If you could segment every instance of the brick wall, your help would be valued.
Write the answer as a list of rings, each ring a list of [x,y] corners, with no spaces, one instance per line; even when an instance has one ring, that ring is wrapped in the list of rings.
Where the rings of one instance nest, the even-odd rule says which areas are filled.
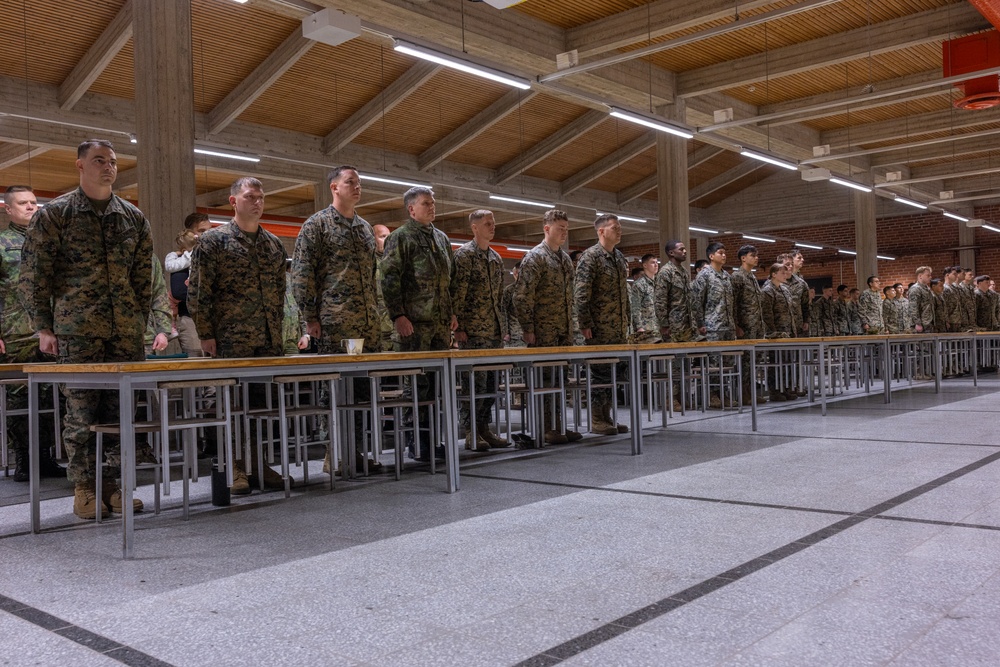
[[[880,218],[877,223],[878,254],[896,257],[896,261],[878,260],[878,269],[883,285],[899,282],[906,284],[913,282],[916,268],[922,265],[931,265],[937,278],[942,267],[958,264],[959,227],[962,223],[945,217],[938,213],[922,213],[913,215]],[[801,249],[805,259],[802,275],[808,279],[828,278],[835,286],[841,282],[853,287],[858,285],[853,258],[828,249],[821,250]],[[853,221],[782,230],[779,236],[811,244],[855,249],[855,233]],[[1000,234],[979,228],[975,232],[976,273],[990,275],[1000,282]],[[762,269],[768,267],[777,255],[793,249],[793,243],[786,241],[771,243],[744,240],[738,235],[722,235],[711,238],[725,243],[730,264],[736,264],[736,252],[745,242],[757,245]],[[974,217],[983,219],[989,224],[1000,227],[1000,205],[976,207]],[[640,256],[646,253],[660,254],[660,250],[654,243],[620,248],[626,256]],[[704,238],[692,238],[689,254],[691,261],[702,258],[708,241]],[[861,276],[862,290],[867,276]]]

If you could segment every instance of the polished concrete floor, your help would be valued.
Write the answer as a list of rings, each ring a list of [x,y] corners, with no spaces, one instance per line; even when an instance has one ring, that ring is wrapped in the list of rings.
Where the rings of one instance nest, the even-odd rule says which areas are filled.
[[[879,395],[856,394],[831,403],[828,416],[802,401],[763,409],[758,433],[750,433],[750,415],[710,411],[647,432],[643,456],[631,457],[627,435],[532,451],[463,456],[461,492],[446,495],[443,475],[412,467],[399,483],[388,475],[325,489],[317,470],[309,489],[238,499],[230,508],[212,508],[203,478],[190,521],[180,519],[178,486],[159,515],[138,516],[135,561],[122,561],[119,520],[97,526],[75,521],[64,482],[46,481],[42,535],[29,535],[23,486],[0,477],[0,664],[5,665],[502,665],[1000,665],[1000,440],[996,432],[1000,380],[991,374],[974,387],[970,379],[948,380],[938,395],[929,383],[898,390],[888,406]],[[139,495],[151,504],[151,490],[142,486]]]

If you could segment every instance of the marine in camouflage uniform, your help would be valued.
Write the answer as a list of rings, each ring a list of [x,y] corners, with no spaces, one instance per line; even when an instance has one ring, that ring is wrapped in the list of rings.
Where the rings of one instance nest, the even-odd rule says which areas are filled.
[[[560,248],[568,237],[568,217],[564,212],[554,209],[546,212],[543,217],[544,240],[526,254],[522,260],[519,278],[516,282],[513,301],[517,318],[522,328],[524,340],[529,347],[573,345],[574,307],[574,267],[569,255]],[[582,437],[576,431],[562,430],[563,406],[555,406],[555,422],[549,420],[553,410],[553,399],[549,394],[543,397],[544,440],[551,444],[559,444]]]
[[[849,335],[860,335],[864,333],[859,311],[859,304],[860,294],[857,289],[851,289],[851,297],[847,303],[849,331]]]
[[[789,255],[790,264],[792,270],[789,278],[785,285],[793,299],[792,307],[793,337],[805,337],[811,335],[811,329],[815,326],[811,321],[811,313],[808,282],[800,274],[804,259],[801,252],[795,249]]]
[[[393,351],[393,336],[394,330],[392,321],[385,306],[381,285],[382,281],[381,266],[385,256],[385,241],[390,233],[389,227],[380,224],[373,226],[376,242],[376,281],[378,305],[378,314],[380,326],[381,346],[381,351],[388,352]]]
[[[143,337],[152,299],[150,259],[154,252],[149,223],[139,209],[110,192],[118,171],[116,157],[110,142],[87,141],[77,149],[81,188],[52,200],[33,216],[24,241],[19,289],[38,335],[41,349],[46,349],[52,334],[56,339],[60,363],[92,363],[143,360]],[[65,389],[66,413],[62,440],[69,457],[67,477],[76,484],[74,511],[81,519],[95,516],[97,501],[116,511],[121,509],[121,491],[112,480],[118,477],[117,471],[109,470],[111,479],[104,485],[104,497],[95,499],[94,488],[97,473],[96,446],[90,424],[120,422],[118,391]],[[118,447],[117,439],[106,440],[105,454],[114,454]],[[135,499],[133,509],[140,510],[143,504]]]
[[[762,299],[761,288],[753,271],[759,261],[756,247],[749,245],[739,248],[738,255],[741,266],[735,269],[730,276],[733,289],[734,307],[734,319],[737,337],[747,341],[765,338],[765,329],[762,314]],[[750,352],[742,354],[743,403],[750,403],[751,367]]]
[[[489,246],[495,232],[495,220],[492,211],[478,210],[469,215],[474,238],[456,250],[454,256],[454,273],[450,285],[451,298],[458,324],[455,337],[461,349],[501,349],[506,334],[502,310],[503,262],[498,253]],[[485,451],[493,447],[507,447],[510,443],[496,436],[490,429],[496,390],[496,371],[475,372],[475,392],[477,396],[475,407],[476,438],[474,444],[471,434],[469,405],[463,401],[460,411],[460,424],[466,428],[466,448]]]
[[[961,299],[960,290],[954,282],[957,278],[958,267],[951,267],[948,270],[944,283],[942,295],[945,305],[945,309],[944,313],[945,319],[943,323],[938,322],[939,328],[946,332],[957,332],[962,331],[963,308]]]
[[[692,316],[700,332],[710,341],[724,341],[735,340],[736,334],[735,327],[732,283],[729,276],[722,269],[726,259],[725,247],[720,243],[714,242],[708,245],[706,253],[711,263],[697,275],[691,285]],[[722,397],[713,395],[709,407],[722,408]],[[711,355],[711,366],[721,367],[721,355]]]
[[[975,294],[977,313],[976,325],[980,330],[987,331],[993,331],[997,330],[997,322],[995,318],[995,311],[993,302],[988,289],[989,280],[989,276],[980,276],[980,280],[977,283]]]
[[[520,261],[513,269],[514,282],[509,283],[503,288],[501,312],[504,320],[504,329],[507,333],[504,343],[504,347],[513,347],[517,348],[526,346],[523,340],[523,330],[518,320],[514,303],[514,298],[516,289],[516,285],[520,271]]]
[[[823,292],[823,296],[816,300],[813,304],[811,315],[812,327],[810,331],[812,335],[820,337],[827,337],[836,335],[836,327],[833,312],[835,303],[835,299],[832,288],[824,288]]]
[[[27,186],[11,186],[4,195],[9,221],[8,228],[0,233],[0,297],[2,301],[0,312],[0,338],[5,346],[2,363],[21,364],[52,361],[52,357],[41,353],[31,320],[21,300],[18,288],[22,249],[28,222],[37,208],[35,196]],[[28,481],[28,465],[29,437],[28,416],[7,416],[9,442],[15,454],[14,480],[19,482]],[[40,469],[42,477],[65,477],[65,471],[52,460],[51,448],[55,443],[54,420],[43,415],[39,421],[40,432],[39,438]],[[6,388],[7,410],[25,410],[28,406],[27,385],[13,385]],[[38,389],[42,409],[52,409],[52,385],[43,385]]]
[[[927,276],[927,283],[931,282],[929,269],[925,274],[918,274],[918,281],[909,289],[909,306],[910,318],[913,323],[915,333],[932,333],[937,331],[935,320],[933,296],[927,284],[920,282],[921,277]],[[919,332],[916,327],[920,327]]]
[[[848,301],[846,298],[847,289],[845,285],[844,290],[838,290],[837,295],[831,305],[831,315],[833,326],[833,336],[846,336],[850,334],[850,329]]]
[[[884,298],[882,302],[882,316],[886,334],[898,334],[903,332],[900,326],[900,315],[898,311],[898,303],[895,297],[895,292],[894,288],[890,286],[883,289]]]
[[[785,284],[787,279],[791,275],[785,264],[779,262],[772,265],[769,271],[769,277],[762,289],[762,317],[765,325],[766,337],[770,339],[793,337],[793,324],[792,315],[794,304],[794,298]],[[779,369],[773,365],[768,371],[769,400],[777,401],[794,400],[798,395],[788,387],[783,391]],[[781,352],[776,350],[772,354],[775,364],[780,360]]]
[[[903,295],[903,288],[901,284],[894,285],[896,293],[895,302],[898,319],[898,326],[901,333],[912,333],[914,328],[914,323],[910,307],[910,302],[908,298]]]
[[[286,287],[283,305],[282,332],[283,355],[294,355],[300,353],[300,344],[304,342],[308,343],[308,339],[305,341],[301,340],[309,335],[307,331],[306,323],[302,317],[294,295],[294,291],[290,272],[286,274]]]
[[[152,296],[151,309],[144,334],[144,350],[147,357],[159,350],[154,350],[156,337],[161,335],[165,338],[170,335],[172,328],[172,312],[162,266],[158,258],[154,254],[151,258],[152,284],[151,282]]]
[[[683,243],[672,241],[667,244],[668,259],[661,267],[654,282],[654,292],[655,312],[661,334],[664,338],[676,343],[693,341],[697,337],[696,328],[691,308],[690,275],[686,262],[687,252]]]
[[[883,315],[883,302],[880,287],[880,280],[874,276],[868,279],[869,288],[860,294],[858,305],[858,314],[861,320],[863,333],[869,335],[876,335],[886,333]]]
[[[415,187],[404,193],[404,202],[409,214],[408,221],[389,235],[385,247],[385,257],[381,266],[383,295],[388,312],[396,330],[395,351],[447,350],[450,346],[455,317],[450,293],[450,282],[455,262],[450,242],[446,234],[433,226],[435,207],[433,193],[429,188]],[[432,378],[425,375],[417,379],[418,400],[431,401],[436,393]],[[429,448],[425,447],[419,452],[413,452],[419,460],[430,460]],[[429,421],[421,421],[422,427],[429,428]],[[443,456],[443,447],[435,450]]]
[[[977,317],[975,295],[974,275],[971,270],[965,270],[964,275],[964,281],[958,284],[962,301],[963,314],[962,321],[963,331],[971,331],[975,330]]]
[[[627,280],[629,271],[624,255],[616,247],[621,239],[621,227],[617,217],[605,213],[595,220],[598,242],[583,252],[577,265],[574,292],[580,328],[587,345],[615,345],[627,343],[631,312]],[[616,415],[612,415],[612,388],[592,389],[590,411],[592,432],[607,435],[628,432],[627,426],[616,424]],[[610,385],[612,381],[612,366],[608,364],[592,364],[590,368],[592,384]],[[615,380],[627,381],[627,364],[619,361],[616,365]]]
[[[633,343],[648,344],[662,342],[655,307],[655,292],[654,281],[657,274],[658,260],[655,256],[648,255],[643,258],[642,267],[643,271],[631,285],[630,298],[632,337]]]

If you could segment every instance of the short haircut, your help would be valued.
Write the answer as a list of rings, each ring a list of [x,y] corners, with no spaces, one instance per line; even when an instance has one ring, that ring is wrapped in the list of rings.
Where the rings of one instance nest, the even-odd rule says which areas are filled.
[[[968,267],[965,267],[961,270],[967,273],[972,273],[973,271],[973,269]]]
[[[848,289],[848,286],[845,284],[839,284],[836,289],[838,293]]]
[[[791,257],[789,253],[782,253],[778,255],[777,256],[775,261],[779,263],[783,263],[789,259]]]
[[[898,282],[892,285],[893,289],[899,289],[903,287],[903,284],[900,282]]]
[[[925,273],[933,271],[932,270],[932,268],[928,266],[920,266],[915,270],[915,275],[919,276]]]
[[[10,206],[13,200],[13,195],[19,192],[34,192],[30,186],[22,185],[12,185],[5,190],[4,197],[4,203]]]
[[[797,249],[792,249],[787,253],[788,257],[789,257],[793,259],[797,256],[802,256],[802,254],[801,250]]]
[[[635,279],[637,275],[641,274],[643,272],[643,268],[641,267],[636,267],[630,270],[630,278]]]
[[[871,286],[874,281],[878,279],[878,276],[874,275],[871,276],[867,278],[867,286]]]
[[[79,143],[77,151],[77,159],[83,159],[89,153],[91,149],[98,147],[103,147],[114,150],[114,146],[110,141],[102,139],[89,139]]]
[[[338,180],[340,176],[344,171],[351,170],[357,172],[355,167],[348,165],[343,165],[332,168],[327,175],[327,187],[330,187],[334,181]]]
[[[941,284],[942,280],[943,279],[937,278],[931,280],[931,286],[937,286]]]
[[[652,259],[658,259],[656,255],[650,253],[646,253],[648,254],[643,255],[640,261],[641,264],[645,264],[648,261]]]
[[[724,243],[717,241],[708,244],[706,251],[706,257],[710,257],[714,254],[721,249],[725,249]]]
[[[617,222],[619,220],[617,215],[606,213],[598,216],[595,221],[594,224],[595,229],[600,229],[613,221]]]
[[[709,264],[709,261],[706,259],[700,259],[695,262],[694,271],[699,271],[705,266]]]
[[[571,252],[569,254],[571,261],[575,263],[583,251],[579,250],[575,250]]]
[[[748,244],[740,247],[737,253],[737,258],[742,262],[743,257],[749,254],[757,254],[757,248],[753,245]]]
[[[988,275],[981,275],[977,277],[976,276],[975,281],[977,284],[991,280],[990,276]]]
[[[245,176],[237,179],[232,185],[230,189],[230,195],[236,197],[245,188],[261,190],[263,193],[263,186],[260,180],[254,177],[249,176]]]
[[[407,208],[415,202],[420,196],[428,196],[433,197],[433,191],[431,188],[424,186],[414,186],[406,191],[403,196],[404,207]]]
[[[887,295],[890,290],[895,290],[895,287],[891,285],[884,287],[882,291],[884,295],[888,296]]]
[[[209,220],[209,215],[199,212],[193,212],[186,216],[183,223],[185,229],[189,230],[193,229],[201,223],[205,221]]]
[[[492,216],[493,212],[489,210],[485,209],[480,209],[473,212],[469,214],[469,220],[470,224],[474,224],[479,222],[488,216]]]
[[[665,253],[668,253],[675,249],[677,246],[682,244],[682,241],[674,239],[670,239],[665,243],[664,248]]]
[[[776,262],[771,265],[769,272],[769,277],[772,277],[779,272],[785,268],[783,262]]]
[[[563,220],[568,222],[568,215],[564,211],[557,209],[550,209],[543,214],[543,224],[548,225],[558,220]]]
[[[857,288],[851,288],[849,293],[852,295],[856,293],[858,293],[861,291]]]

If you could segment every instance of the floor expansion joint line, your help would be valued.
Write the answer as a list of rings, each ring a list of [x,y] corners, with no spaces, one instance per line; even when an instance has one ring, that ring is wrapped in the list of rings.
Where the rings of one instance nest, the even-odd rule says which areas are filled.
[[[885,512],[1000,459],[1000,451],[988,456],[889,499],[794,541],[736,566],[711,578],[685,589],[546,650],[518,663],[514,667],[545,667],[558,664],[591,648],[597,646],[741,579],[770,565],[823,541],[867,520],[878,517]]]
[[[965,528],[979,530],[996,531],[1000,531],[1000,526],[996,526],[987,524],[976,524],[919,518],[888,515],[879,515],[873,518],[884,520],[931,525],[939,525],[948,527]]]
[[[150,655],[80,627],[41,610],[0,594],[0,609],[23,620],[117,661],[131,667],[174,667],[169,663],[158,659]]]
[[[693,501],[771,509],[827,514],[838,516],[852,516],[854,512],[842,510],[833,510],[827,509],[736,500],[665,493],[659,492],[612,488],[607,487],[546,481],[478,474],[467,473],[462,476],[537,485],[560,487],[581,490],[586,490],[671,499],[689,500]]]
[[[680,433],[701,436],[709,435],[716,436],[724,436],[728,435],[744,437],[750,436],[755,437],[790,438],[794,440],[814,439],[840,441],[856,442],[860,439],[856,437],[834,436],[825,435],[819,436],[811,436],[807,435],[799,436],[770,433],[754,432],[750,433],[740,432],[712,431],[708,433],[701,431],[685,430],[677,428],[671,430],[671,433]],[[867,442],[897,444],[917,444],[987,448],[1000,448],[999,444],[977,443],[944,442],[897,440],[879,438],[870,440]]]

